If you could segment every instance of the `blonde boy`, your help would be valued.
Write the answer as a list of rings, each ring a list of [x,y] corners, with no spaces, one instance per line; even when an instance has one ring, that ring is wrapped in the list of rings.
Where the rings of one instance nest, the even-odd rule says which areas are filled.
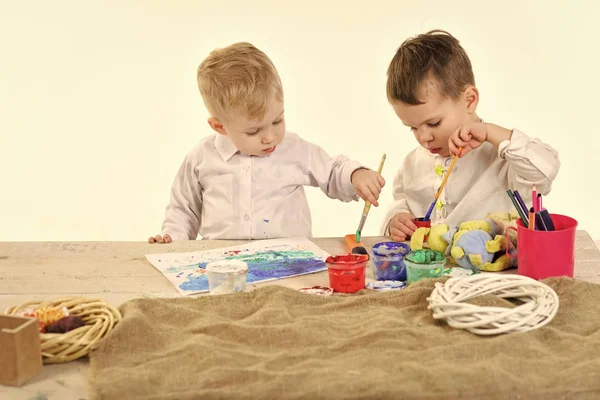
[[[552,147],[537,139],[533,139],[516,129],[509,129],[482,121],[477,114],[479,95],[469,57],[456,39],[447,32],[436,30],[407,40],[400,46],[388,68],[387,96],[398,118],[410,129],[420,146],[407,155],[395,178],[393,193],[394,200],[382,224],[382,232],[399,241],[406,240],[416,229],[413,219],[425,215],[458,148],[463,149],[432,214],[432,224],[443,223],[454,225],[470,220],[482,219],[490,212],[510,211],[514,209],[505,189],[517,189],[530,205],[532,185],[536,185],[538,193],[548,194],[560,167],[558,154]]]
[[[174,240],[195,240],[199,234],[205,239],[259,239],[285,237],[311,237],[311,216],[303,186],[318,186],[327,196],[346,202],[358,199],[356,194],[376,205],[384,180],[380,175],[343,156],[331,157],[321,148],[286,130],[284,114],[284,100],[282,84],[276,68],[266,54],[249,43],[238,43],[213,51],[199,66],[197,76],[199,90],[210,115],[207,123],[217,133],[204,139],[187,155],[175,179],[161,234],[149,238],[149,242],[168,243]]]

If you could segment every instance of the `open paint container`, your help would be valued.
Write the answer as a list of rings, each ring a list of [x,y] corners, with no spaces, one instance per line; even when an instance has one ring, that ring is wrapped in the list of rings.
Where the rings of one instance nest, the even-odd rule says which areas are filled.
[[[369,256],[361,254],[347,254],[343,255],[330,256],[326,260],[329,276],[330,286],[335,292],[346,293],[353,293],[365,288],[365,279],[366,265],[369,260]]]
[[[407,283],[413,283],[424,278],[436,278],[442,276],[444,267],[446,263],[446,258],[444,254],[438,251],[426,249],[412,251],[405,256],[405,260],[407,276]]]
[[[418,227],[416,228],[431,228],[431,219],[425,220],[425,217],[419,217],[421,218],[417,218],[413,219],[413,223]],[[427,238],[427,235],[424,235],[424,239],[426,242]]]
[[[244,291],[246,287],[246,279],[248,270],[248,266],[245,262],[238,260],[219,260],[208,263],[205,268],[205,272],[208,279],[210,294],[224,294]]]
[[[410,252],[410,246],[404,243],[396,242],[381,242],[372,246],[373,260],[373,267],[374,279],[380,281],[405,281],[407,277],[404,259],[405,255]]]

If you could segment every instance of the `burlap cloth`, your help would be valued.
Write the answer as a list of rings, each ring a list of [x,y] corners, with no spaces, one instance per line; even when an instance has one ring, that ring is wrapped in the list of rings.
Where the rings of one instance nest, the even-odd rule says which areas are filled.
[[[426,307],[426,299],[433,289],[434,280],[425,280],[398,292],[363,292],[359,295],[323,297],[300,293],[290,289],[272,286],[234,295],[173,299],[138,299],[123,304],[121,308],[124,318],[110,335],[99,343],[90,355],[89,389],[92,399],[454,399],[600,399],[600,285],[562,278],[543,281],[556,290],[561,302],[558,314],[548,326],[531,332],[482,337],[434,321]],[[502,300],[483,298],[479,304],[511,304]]]

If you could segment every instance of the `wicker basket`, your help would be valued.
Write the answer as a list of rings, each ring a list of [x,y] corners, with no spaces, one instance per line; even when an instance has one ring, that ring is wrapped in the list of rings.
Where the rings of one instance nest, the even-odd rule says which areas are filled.
[[[68,309],[69,315],[78,316],[84,321],[85,325],[65,333],[40,333],[42,357],[45,364],[61,363],[68,362],[87,355],[94,344],[109,333],[121,319],[121,314],[117,309],[98,299],[92,299],[80,297],[63,297],[49,301],[34,301],[8,308],[5,314],[16,315],[19,311],[29,308],[54,307]]]

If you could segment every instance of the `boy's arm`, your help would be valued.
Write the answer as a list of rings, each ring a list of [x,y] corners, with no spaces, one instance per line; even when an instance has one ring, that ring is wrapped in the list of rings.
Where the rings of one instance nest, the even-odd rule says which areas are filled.
[[[560,161],[557,151],[550,146],[542,142],[538,139],[534,139],[515,129],[514,129],[509,140],[504,140],[498,144],[498,155],[509,163],[508,178],[509,189],[530,190],[532,186],[535,182],[537,192],[546,195],[551,191],[552,183],[556,177],[560,168]]]
[[[332,157],[320,147],[305,141],[307,151],[307,164],[308,172],[312,186],[319,187],[328,197],[347,202],[359,200],[351,181],[351,176],[354,171],[365,167],[356,161],[351,160],[347,157],[342,155]]]
[[[537,139],[533,139],[516,129],[510,130],[494,124],[477,122],[465,125],[453,133],[449,140],[450,154],[459,154],[458,148],[463,147],[461,157],[470,151],[478,147],[486,141],[492,144],[498,151],[499,157],[507,161],[508,167],[507,177],[508,181],[508,188],[526,190],[531,188],[534,183],[538,192],[546,196],[550,192],[552,184],[558,173],[560,166],[558,154],[553,148]]]
[[[398,171],[395,177],[393,187],[393,197],[394,201],[390,205],[381,225],[381,235],[388,236],[390,235],[389,228],[389,223],[394,216],[399,213],[412,213],[408,204],[404,188],[404,183],[403,179],[404,173],[404,167],[402,166]]]
[[[162,235],[169,234],[173,240],[194,240],[197,238],[201,220],[202,201],[201,192],[201,187],[196,173],[194,167],[198,163],[192,162],[192,157],[188,156],[181,166],[177,174],[172,187],[170,197],[170,202],[166,209],[165,218],[162,227]]]

